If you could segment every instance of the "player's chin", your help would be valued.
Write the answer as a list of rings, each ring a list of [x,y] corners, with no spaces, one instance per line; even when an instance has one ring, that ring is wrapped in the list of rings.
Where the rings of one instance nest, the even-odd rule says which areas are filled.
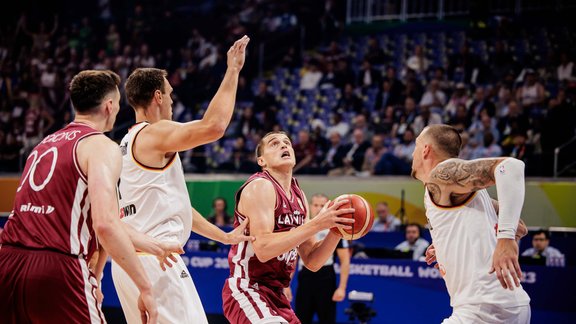
[[[412,167],[411,173],[411,177],[417,180],[418,180],[416,173],[417,173],[415,169],[413,168]]]

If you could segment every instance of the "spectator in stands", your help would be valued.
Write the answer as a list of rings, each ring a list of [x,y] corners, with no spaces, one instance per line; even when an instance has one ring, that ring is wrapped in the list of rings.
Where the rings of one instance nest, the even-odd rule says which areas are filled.
[[[457,105],[454,114],[449,117],[448,124],[449,124],[453,126],[458,125],[462,125],[463,129],[467,129],[471,126],[472,122],[469,115],[467,110],[466,105],[461,103]]]
[[[367,138],[372,138],[373,134],[373,132],[370,126],[372,126],[368,123],[366,115],[362,114],[357,114],[359,115],[354,116],[352,120],[352,129],[361,129],[364,133],[364,137]]]
[[[389,213],[389,207],[387,202],[383,201],[378,203],[377,204],[375,209],[376,215],[376,219],[371,230],[371,231],[376,232],[391,232],[400,230],[401,220],[394,215]]]
[[[367,149],[365,153],[364,158],[362,169],[362,175],[371,175],[375,174],[375,169],[376,165],[387,151],[386,147],[384,145],[384,136],[386,135],[381,134],[377,134],[372,137],[371,146]]]
[[[331,131],[335,131],[339,132],[342,137],[343,138],[348,135],[348,134],[350,130],[350,126],[349,124],[346,120],[345,121],[341,112],[336,112],[331,115],[330,125],[327,127],[326,134],[330,133]]]
[[[317,173],[318,169],[315,159],[316,155],[316,144],[311,140],[309,130],[300,130],[298,133],[298,141],[293,147],[296,160],[296,164],[294,168],[294,173],[303,174],[310,174]]]
[[[338,101],[336,107],[337,111],[346,112],[353,112],[358,113],[362,112],[363,108],[363,103],[360,97],[355,91],[354,87],[352,83],[345,83],[344,90],[342,95]]]
[[[343,160],[346,154],[345,147],[344,143],[342,142],[342,138],[339,132],[335,131],[331,131],[328,135],[329,140],[330,144],[324,159],[320,162],[320,173],[325,174],[334,169],[343,167]]]
[[[529,114],[529,115],[535,112],[533,110],[541,109],[545,99],[545,90],[542,84],[538,81],[536,71],[529,69],[525,69],[525,76],[523,85],[518,88],[516,92],[516,99],[523,107],[525,112]]]
[[[474,93],[473,99],[469,102],[468,109],[469,118],[474,122],[475,120],[479,119],[481,110],[485,110],[488,114],[488,115],[492,117],[496,115],[496,107],[494,103],[487,97],[486,88],[478,85]]]
[[[480,113],[480,118],[474,121],[468,130],[470,136],[474,138],[477,143],[482,143],[484,139],[484,132],[491,132],[494,137],[496,142],[500,142],[500,133],[497,128],[496,121],[492,116],[490,116],[487,110],[482,110]]]
[[[394,147],[393,152],[387,152],[381,156],[374,166],[374,174],[383,175],[409,175],[411,171],[412,157],[414,151],[416,134],[412,128],[408,128],[404,133],[402,142]]]
[[[530,126],[530,122],[528,117],[523,111],[522,107],[515,100],[511,100],[507,106],[507,113],[499,119],[497,124],[497,128],[502,137],[501,141],[503,146],[509,146],[511,143],[513,133],[514,134],[522,133],[526,133]]]
[[[358,73],[358,77],[357,84],[364,90],[368,88],[375,88],[382,83],[382,76],[380,70],[374,68],[368,59],[364,59],[361,64],[360,69]]]
[[[482,133],[483,137],[482,144],[475,149],[472,154],[472,159],[483,158],[498,157],[502,156],[502,148],[496,142],[494,136],[492,132],[487,130]]]
[[[258,118],[254,115],[254,111],[252,106],[247,106],[242,110],[241,114],[237,120],[231,126],[232,131],[232,136],[237,137],[242,136],[250,140],[256,133],[262,131],[262,126]]]
[[[315,60],[311,60],[305,64],[301,73],[300,86],[300,90],[313,90],[318,89],[319,82],[322,78],[323,74],[319,67],[319,63]]]
[[[460,105],[464,105],[465,109],[469,103],[469,98],[467,86],[463,82],[457,83],[453,92],[446,106],[445,107],[444,112],[448,117],[448,119],[452,118],[456,112],[456,108]]]
[[[370,147],[370,143],[365,139],[363,130],[358,129],[354,129],[352,135],[352,142],[346,145],[344,149],[345,155],[342,161],[343,166],[340,168],[332,169],[327,175],[353,175],[362,170],[362,166],[364,161],[364,157],[366,150]]]
[[[341,59],[337,61],[335,71],[335,78],[334,83],[337,88],[343,91],[346,85],[351,84],[353,88],[356,81],[355,75],[353,71],[349,65],[346,59]]]
[[[421,106],[420,114],[416,117],[412,126],[414,133],[418,135],[426,126],[434,124],[442,124],[443,122],[442,117],[437,110],[432,110],[431,106],[425,105],[427,106]]]
[[[405,64],[405,68],[412,70],[416,73],[416,75],[421,77],[424,76],[430,65],[430,61],[426,57],[425,50],[422,45],[415,45],[413,53],[408,59]]]
[[[404,84],[398,79],[396,69],[390,64],[386,69],[385,81],[386,80],[390,82],[390,100],[389,105],[396,105],[402,103],[402,98],[405,88]]]
[[[276,117],[278,110],[279,106],[276,100],[274,95],[268,90],[268,84],[264,81],[258,82],[258,88],[256,93],[254,97],[253,106],[254,110],[256,114],[261,114],[263,122],[263,128],[264,132],[269,132],[277,123]]]
[[[233,146],[231,155],[229,160],[219,165],[219,169],[230,172],[239,173],[252,173],[257,172],[260,168],[256,163],[254,155],[252,151],[248,149],[245,137],[241,136],[238,136],[235,141]],[[256,136],[255,138],[252,140],[256,140]]]
[[[231,226],[233,223],[233,217],[227,213],[227,202],[225,198],[221,197],[218,197],[213,200],[212,207],[212,213],[208,216],[208,220],[213,224],[220,227],[225,226]]]
[[[372,66],[377,65],[383,65],[388,61],[386,55],[384,51],[380,45],[378,39],[374,36],[370,36],[367,42],[366,54],[363,59],[369,62]]]
[[[482,64],[480,57],[478,55],[471,53],[470,49],[468,44],[464,43],[458,52],[449,57],[448,74],[451,80],[455,82],[463,82],[467,84],[477,84],[478,78]]]
[[[421,99],[419,104],[421,108],[428,108],[432,111],[437,113],[442,114],[444,110],[444,106],[446,103],[446,94],[440,89],[439,84],[439,80],[434,79],[429,82],[427,91],[423,95]]]
[[[381,111],[390,105],[393,101],[394,100],[391,95],[391,83],[389,80],[385,79],[382,82],[381,86],[378,91],[375,101],[374,110],[379,111]]]
[[[526,165],[526,169],[529,170],[531,166],[530,167],[530,162],[532,158],[534,150],[534,145],[527,143],[527,133],[520,131],[515,133],[511,134],[512,141],[512,145],[504,148],[504,155],[516,158],[523,161]]]
[[[574,63],[573,62],[569,57],[567,52],[563,51],[560,55],[560,62],[557,68],[557,77],[558,81],[563,82],[568,81],[572,81],[576,80],[576,77],[574,76],[574,72],[576,72],[573,67],[574,67]]]
[[[427,240],[421,237],[421,226],[416,223],[411,223],[406,226],[405,230],[405,234],[406,240],[396,246],[395,249],[400,251],[407,252],[412,252],[412,260],[418,260],[423,257],[425,252],[427,248],[430,244]]]
[[[473,153],[477,146],[477,143],[471,143],[469,134],[465,131],[462,131],[460,134],[462,141],[462,147],[459,154],[458,158],[465,160],[471,160],[473,155]],[[456,127],[457,126],[452,125],[452,126]]]
[[[532,247],[525,250],[522,254],[522,256],[527,256],[538,259],[541,258],[564,258],[564,255],[557,249],[551,246],[550,245],[550,234],[548,230],[541,229],[534,232],[532,236]]]
[[[335,71],[335,63],[331,61],[327,61],[324,66],[324,72],[322,77],[320,81],[319,82],[319,88],[322,89],[330,89],[335,87],[335,80],[336,76]]]
[[[414,99],[411,97],[407,97],[403,109],[399,109],[397,113],[398,113],[397,120],[393,126],[392,135],[394,139],[402,140],[402,139],[407,128],[411,127],[419,113]]]

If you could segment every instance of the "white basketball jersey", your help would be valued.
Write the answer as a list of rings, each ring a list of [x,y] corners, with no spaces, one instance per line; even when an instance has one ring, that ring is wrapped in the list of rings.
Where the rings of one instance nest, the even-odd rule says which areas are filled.
[[[529,304],[530,298],[524,290],[516,287],[511,291],[503,288],[497,278],[495,273],[489,274],[492,263],[492,258],[497,242],[496,234],[497,216],[488,192],[484,189],[473,194],[463,205],[455,207],[441,207],[432,202],[426,189],[424,200],[426,211],[440,272],[444,278],[451,300],[451,306],[454,307],[465,304],[496,304],[504,308],[527,305]]]
[[[119,189],[122,220],[144,233],[161,240],[176,240],[184,246],[189,237],[192,226],[192,209],[186,185],[181,161],[177,152],[170,162],[163,168],[153,168],[143,165],[137,161],[133,155],[132,147],[134,139],[143,128],[149,125],[146,121],[132,126],[122,140],[120,146],[123,157],[123,165],[120,180]]]

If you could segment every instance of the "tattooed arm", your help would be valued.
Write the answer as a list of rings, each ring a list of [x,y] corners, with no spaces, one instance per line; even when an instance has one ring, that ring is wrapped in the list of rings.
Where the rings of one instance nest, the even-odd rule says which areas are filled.
[[[454,199],[454,195],[459,196],[492,186],[496,185],[499,203],[499,217],[498,221],[497,244],[493,257],[493,263],[490,273],[495,272],[499,281],[503,287],[511,290],[520,286],[521,271],[518,261],[518,246],[515,241],[521,211],[524,200],[525,187],[524,180],[524,163],[518,159],[508,158],[497,158],[479,159],[468,161],[457,159],[451,159],[441,162],[431,171],[429,182],[425,184],[436,203],[452,205]]]

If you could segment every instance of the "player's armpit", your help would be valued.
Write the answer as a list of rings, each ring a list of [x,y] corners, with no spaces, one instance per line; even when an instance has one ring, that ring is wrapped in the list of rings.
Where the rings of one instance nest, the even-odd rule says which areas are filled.
[[[441,187],[445,187],[450,193],[469,193],[495,185],[494,170],[497,164],[501,162],[504,158],[491,158],[471,160],[470,161],[453,158],[440,163],[430,172],[430,180],[427,184],[428,188],[430,183]]]

